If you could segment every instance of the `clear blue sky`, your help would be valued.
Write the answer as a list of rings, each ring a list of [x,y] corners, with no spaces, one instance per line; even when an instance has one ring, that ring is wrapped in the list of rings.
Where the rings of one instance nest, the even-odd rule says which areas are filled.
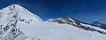
[[[99,21],[105,23],[106,23],[106,1],[104,0],[0,0],[0,9],[1,9],[11,4],[18,4],[26,8],[32,12],[32,13],[36,14],[42,18],[42,19],[46,20],[50,18],[62,17],[66,16],[70,16],[77,19],[81,21],[88,22]]]

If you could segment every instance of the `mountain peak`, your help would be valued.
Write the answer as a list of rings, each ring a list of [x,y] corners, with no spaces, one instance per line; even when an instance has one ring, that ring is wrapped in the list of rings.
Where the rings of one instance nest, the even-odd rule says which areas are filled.
[[[11,4],[10,7],[15,9],[16,8],[24,8],[25,10],[25,8],[18,4]]]
[[[43,21],[40,17],[35,14],[31,12],[27,9],[17,4],[12,4],[0,10],[0,13],[4,15],[5,15],[18,14],[19,17],[20,15],[20,17],[25,19],[28,20],[32,19],[33,20],[37,22],[37,21],[40,22],[38,21]]]
[[[18,4],[11,4],[11,6],[16,6],[14,7],[19,6],[21,5]]]
[[[21,6],[18,4],[12,4],[10,5],[17,6]]]
[[[18,4],[12,4],[8,6],[7,7],[2,9],[2,10],[5,9],[11,9],[9,10],[16,9],[17,10],[21,8],[22,9],[26,9]]]

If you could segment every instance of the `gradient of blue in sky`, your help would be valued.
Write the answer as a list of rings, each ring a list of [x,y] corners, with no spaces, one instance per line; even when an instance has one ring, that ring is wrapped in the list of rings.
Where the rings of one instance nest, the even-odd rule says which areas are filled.
[[[101,22],[106,23],[106,17],[105,19],[106,15],[106,0],[0,0],[0,9],[1,9],[11,4],[18,4],[26,8],[32,12],[32,13],[36,14],[42,18],[42,19],[46,20],[50,18],[54,18],[61,17],[70,16],[77,19],[82,21],[85,22],[92,22],[97,21]]]

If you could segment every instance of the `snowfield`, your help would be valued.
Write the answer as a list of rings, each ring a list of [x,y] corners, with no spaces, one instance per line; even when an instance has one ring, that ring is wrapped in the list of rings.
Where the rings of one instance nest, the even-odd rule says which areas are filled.
[[[9,6],[5,8],[4,7],[1,11],[0,9],[0,23],[1,21],[0,26],[0,40],[106,40],[106,30],[100,28],[85,24],[80,24],[83,25],[84,27],[88,27],[96,29],[95,30],[95,31],[85,30],[72,25],[65,24],[61,24],[53,22],[47,22],[49,21],[44,22],[41,18],[34,14],[29,11],[21,6],[16,4],[13,4]],[[73,21],[72,23],[77,25],[74,20]],[[102,32],[103,30],[104,34],[102,34]],[[68,21],[62,20],[66,22]],[[97,31],[98,29],[99,31],[98,33]],[[101,33],[99,33],[100,31]]]
[[[30,39],[34,38],[42,40],[105,40],[106,39],[106,35],[101,34],[97,32],[95,32],[83,30],[73,26],[65,24],[60,24],[47,22],[44,22],[40,23],[35,23],[28,25],[27,24],[25,25],[24,23],[20,23],[17,25],[24,25],[22,26],[18,26],[25,34],[26,36],[27,34],[28,38],[32,38]]]

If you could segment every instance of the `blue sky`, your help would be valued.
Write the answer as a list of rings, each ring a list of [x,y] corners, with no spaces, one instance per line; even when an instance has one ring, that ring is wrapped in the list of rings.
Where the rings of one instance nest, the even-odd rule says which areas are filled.
[[[54,18],[61,17],[69,16],[77,19],[84,22],[92,22],[97,21],[101,22],[106,23],[106,17],[105,19],[106,15],[106,1],[104,0],[0,0],[0,9],[1,9],[11,4],[18,4],[26,8],[32,12],[33,13],[38,15],[39,16],[44,20],[46,20],[50,18]]]

